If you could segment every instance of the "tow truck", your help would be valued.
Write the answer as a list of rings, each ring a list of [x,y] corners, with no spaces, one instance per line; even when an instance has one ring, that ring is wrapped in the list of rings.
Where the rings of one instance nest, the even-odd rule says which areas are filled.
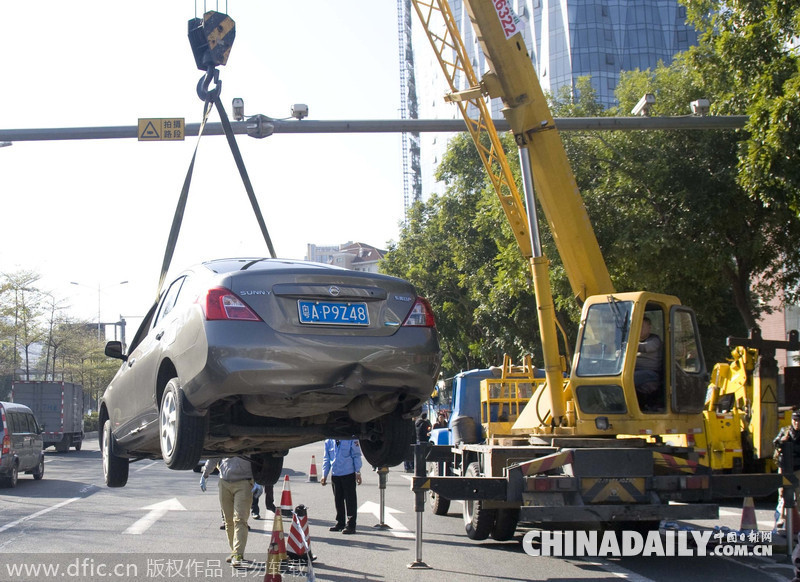
[[[690,439],[703,434],[709,376],[703,353],[695,313],[674,296],[646,291],[619,292],[615,290],[523,38],[520,23],[507,0],[462,0],[486,60],[487,72],[478,80],[447,0],[411,0],[451,89],[446,99],[459,107],[490,177],[523,255],[530,261],[538,312],[544,366],[538,371],[528,362],[516,367],[507,361],[497,371],[466,373],[460,381],[480,384],[479,418],[455,414],[450,421],[449,442],[417,448],[416,471],[412,483],[420,513],[427,493],[434,511],[441,512],[451,500],[464,500],[465,531],[471,539],[510,539],[519,522],[601,528],[656,529],[660,520],[705,519],[718,517],[717,497],[767,496],[784,484],[779,475],[757,473],[745,475],[716,474],[702,462]],[[541,248],[535,202],[539,200],[575,296],[582,309],[576,347],[570,368],[560,350],[547,261]],[[661,341],[662,368],[655,386],[637,390],[634,377],[639,337],[646,318]],[[525,205],[517,189],[485,98],[501,98],[502,112],[518,144]],[[458,78],[466,79],[467,90],[459,88]]]

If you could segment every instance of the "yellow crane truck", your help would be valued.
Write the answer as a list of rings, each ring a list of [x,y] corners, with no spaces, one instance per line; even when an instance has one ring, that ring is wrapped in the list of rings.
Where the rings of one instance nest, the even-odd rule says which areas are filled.
[[[466,531],[471,539],[509,539],[519,522],[650,529],[663,519],[707,519],[719,515],[714,499],[721,496],[761,496],[777,490],[782,480],[774,474],[726,475],[711,472],[691,443],[667,442],[669,436],[685,438],[703,435],[708,374],[694,312],[674,296],[645,291],[617,292],[613,286],[557,130],[537,78],[516,17],[507,0],[462,0],[489,70],[478,80],[446,0],[411,0],[452,90],[445,98],[459,106],[500,199],[521,250],[530,263],[537,304],[543,356],[543,379],[528,364],[516,368],[506,361],[496,377],[481,377],[481,430],[473,438],[467,430],[451,430],[452,443],[432,445],[427,454],[430,476],[418,467],[411,486],[419,498],[423,491],[440,510],[450,500],[463,500]],[[577,301],[583,306],[576,346],[569,373],[558,344],[558,332],[546,258],[541,251],[534,195],[543,210]],[[519,148],[525,205],[515,184],[487,106],[487,97],[502,99],[503,112]],[[637,388],[635,374],[640,333],[646,324],[660,341],[658,379]],[[463,77],[468,88],[461,90],[456,80]],[[464,419],[457,416],[451,419],[451,429]]]

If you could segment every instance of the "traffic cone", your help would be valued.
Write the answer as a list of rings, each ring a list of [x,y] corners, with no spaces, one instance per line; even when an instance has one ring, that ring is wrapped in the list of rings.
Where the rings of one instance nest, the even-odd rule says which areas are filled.
[[[312,561],[317,558],[311,553],[310,546],[310,542],[308,525],[307,520],[307,509],[303,504],[296,507],[292,517],[292,524],[287,542],[287,552],[290,559],[299,562],[305,561],[307,565],[306,582],[316,582]]]
[[[292,501],[290,486],[289,476],[285,475],[280,505],[280,512],[283,517],[291,517],[293,504]]]
[[[276,556],[279,561],[284,561],[288,559],[286,544],[282,518],[280,512],[275,512],[273,523],[272,535],[270,542],[270,550],[272,550],[273,543],[275,544],[276,550]]]
[[[281,561],[279,553],[279,542],[275,540],[275,533],[273,532],[272,538],[269,544],[268,556],[266,566],[266,571],[262,582],[282,582],[281,569]]]
[[[302,559],[308,553],[310,559],[315,559],[310,550],[310,539],[307,515],[307,508],[303,505],[298,505],[293,514],[292,523],[287,541],[287,552],[290,558],[296,560]]]
[[[311,459],[311,463],[308,477],[307,482],[311,482],[315,483],[319,481],[318,480],[317,467],[315,459],[315,455],[312,455]]]
[[[743,509],[740,528],[740,531],[747,531],[758,530],[758,527],[755,512],[753,497],[744,497],[743,505]]]

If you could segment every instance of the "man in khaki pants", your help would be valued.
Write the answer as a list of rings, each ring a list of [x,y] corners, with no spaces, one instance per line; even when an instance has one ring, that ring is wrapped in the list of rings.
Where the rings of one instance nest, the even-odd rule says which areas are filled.
[[[230,548],[232,553],[227,560],[233,566],[241,566],[244,562],[244,551],[246,546],[248,534],[248,519],[252,502],[254,483],[251,464],[248,460],[238,457],[208,459],[204,467],[200,482],[201,491],[206,491],[206,478],[219,466],[220,479],[219,484],[219,498]]]

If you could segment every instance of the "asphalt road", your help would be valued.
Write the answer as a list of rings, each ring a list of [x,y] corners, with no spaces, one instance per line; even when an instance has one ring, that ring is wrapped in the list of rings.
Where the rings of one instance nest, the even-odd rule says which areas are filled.
[[[219,514],[216,477],[211,477],[207,493],[200,492],[198,473],[169,471],[160,460],[133,463],[127,487],[112,490],[103,485],[100,455],[96,441],[85,442],[82,450],[63,454],[47,451],[44,480],[35,482],[29,475],[22,476],[16,489],[0,489],[0,582],[56,579],[66,581],[111,580],[262,580],[274,517],[262,508],[262,520],[252,521],[245,557],[253,561],[249,569],[235,570],[223,562],[228,552]],[[428,569],[409,569],[418,559],[414,534],[416,521],[409,477],[398,468],[390,470],[385,496],[384,523],[392,529],[378,529],[380,493],[377,474],[365,467],[359,494],[358,534],[351,536],[328,532],[334,514],[331,488],[307,481],[313,455],[321,470],[322,443],[291,450],[283,469],[288,476],[293,505],[307,505],[312,548],[318,559],[313,565],[317,581],[398,580],[437,582],[443,579],[465,581],[569,580],[702,581],[716,579],[758,581],[791,580],[792,568],[777,546],[772,557],[673,557],[577,558],[534,557],[524,553],[521,541],[526,530],[520,529],[510,542],[472,542],[464,533],[460,503],[453,503],[448,517],[424,512],[421,560]],[[742,508],[735,504],[721,508],[720,519],[693,523],[696,528],[710,528],[720,524],[738,530]],[[759,529],[772,529],[772,508],[766,502],[756,507]],[[281,501],[283,482],[275,486],[276,501]]]

